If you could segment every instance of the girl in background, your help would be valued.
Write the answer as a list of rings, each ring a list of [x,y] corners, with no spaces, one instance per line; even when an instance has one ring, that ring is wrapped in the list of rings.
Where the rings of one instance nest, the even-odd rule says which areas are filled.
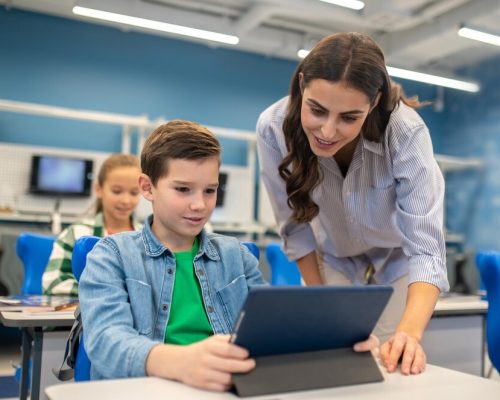
[[[78,284],[72,272],[72,256],[74,245],[77,239],[83,236],[90,235],[102,237],[121,232],[141,229],[141,225],[132,216],[140,198],[138,179],[141,172],[138,158],[132,155],[122,154],[112,154],[102,164],[94,188],[97,197],[94,215],[71,225],[61,232],[54,244],[47,268],[43,275],[42,282],[44,294],[51,295],[78,295]]]

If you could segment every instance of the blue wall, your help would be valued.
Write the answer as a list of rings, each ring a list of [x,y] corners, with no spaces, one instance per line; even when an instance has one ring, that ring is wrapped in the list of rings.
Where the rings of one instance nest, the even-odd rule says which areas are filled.
[[[482,169],[451,173],[447,179],[448,211],[448,225],[452,230],[464,233],[468,244],[478,249],[500,249],[500,175],[500,76],[498,72],[500,56],[459,72],[465,76],[469,75],[480,81],[482,88],[478,94],[472,95],[457,93],[452,96],[448,95],[445,101],[446,107],[446,127],[442,140],[443,153],[464,157],[477,157],[483,161]]]
[[[208,125],[253,131],[259,113],[287,92],[290,78],[297,62],[226,49],[219,49],[193,43],[116,29],[0,7],[0,98],[19,101],[134,115],[147,115],[151,120],[158,117],[190,119]],[[467,157],[476,156],[485,158],[485,170],[451,174],[448,180],[448,225],[454,231],[467,233],[468,243],[476,246],[500,248],[500,235],[496,234],[500,225],[500,176],[499,171],[500,135],[500,97],[497,59],[475,68],[459,71],[459,75],[481,80],[484,89],[477,95],[445,90],[445,111],[437,114],[430,105],[420,111],[431,131],[435,152]],[[0,112],[0,141],[5,142],[104,151],[119,151],[121,144],[121,128],[107,125],[30,116]],[[223,141],[225,163],[244,164],[246,146],[238,141]],[[436,96],[436,87],[401,80],[408,95],[418,95],[421,100],[433,100]]]
[[[38,14],[0,8],[0,98],[58,106],[137,115],[144,114],[153,119],[158,117],[191,119],[207,125],[247,130],[253,130],[259,113],[287,92],[290,78],[296,66],[295,62],[227,49],[217,49],[206,46],[144,34],[120,31],[116,29]],[[0,141],[71,148],[107,151],[120,151],[120,127],[15,114],[0,113]],[[435,88],[423,85],[404,85],[408,94],[419,94],[421,98],[433,99]],[[423,114],[431,128],[431,133],[440,132],[440,116],[425,109]],[[230,152],[226,151],[226,157],[243,157],[244,149],[239,142],[232,141],[224,147],[230,147]]]
[[[137,115],[144,114],[153,119],[160,117],[190,119],[208,125],[248,130],[254,130],[256,119],[263,109],[286,93],[296,63],[232,50],[216,49],[183,41],[136,33],[54,17],[0,8],[0,98],[58,106]],[[97,124],[0,113],[0,141],[106,151],[120,151],[120,128]],[[230,141],[231,151],[225,155],[244,155],[244,148],[233,151],[244,142]]]

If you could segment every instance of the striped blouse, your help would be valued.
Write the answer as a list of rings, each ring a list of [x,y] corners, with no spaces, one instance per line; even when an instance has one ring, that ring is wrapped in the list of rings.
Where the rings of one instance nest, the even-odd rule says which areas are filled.
[[[282,126],[286,111],[288,98],[283,98],[268,108],[261,114],[257,124],[257,144],[262,177],[268,193],[277,222],[284,249],[290,259],[295,260],[316,251],[323,265],[340,271],[355,283],[363,283],[363,275],[368,265],[372,264],[375,268],[374,280],[378,283],[389,283],[408,274],[410,284],[414,282],[427,282],[446,292],[449,288],[445,259],[445,245],[443,227],[444,180],[433,154],[432,144],[426,124],[413,109],[401,103],[392,113],[382,141],[378,144],[360,137],[348,173],[344,178],[334,158],[318,158],[324,181],[312,192],[312,198],[319,207],[319,215],[309,223],[298,224],[291,220],[291,210],[288,206],[285,185],[278,172],[278,167],[287,152]]]

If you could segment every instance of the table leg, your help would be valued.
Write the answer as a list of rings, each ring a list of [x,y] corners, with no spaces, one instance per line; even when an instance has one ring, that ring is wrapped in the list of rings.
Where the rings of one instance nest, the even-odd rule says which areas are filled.
[[[29,333],[27,327],[22,330],[22,357],[20,389],[20,400],[27,400],[28,386],[29,368],[29,364],[31,349],[31,341],[32,339]]]
[[[32,376],[31,383],[30,400],[39,400],[40,396],[41,365],[42,358],[43,342],[43,332],[41,328],[35,328],[33,334],[33,353]]]

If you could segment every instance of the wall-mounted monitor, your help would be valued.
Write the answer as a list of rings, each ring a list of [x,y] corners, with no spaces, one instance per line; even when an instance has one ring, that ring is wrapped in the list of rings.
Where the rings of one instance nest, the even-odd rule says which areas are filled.
[[[91,190],[93,161],[86,159],[65,157],[49,155],[33,155],[32,158],[29,193],[37,195],[45,195],[67,197],[65,196],[78,197],[90,196]]]
[[[217,189],[217,196],[216,207],[222,207],[224,204],[227,182],[228,174],[224,172],[220,172],[219,175],[219,185]]]

